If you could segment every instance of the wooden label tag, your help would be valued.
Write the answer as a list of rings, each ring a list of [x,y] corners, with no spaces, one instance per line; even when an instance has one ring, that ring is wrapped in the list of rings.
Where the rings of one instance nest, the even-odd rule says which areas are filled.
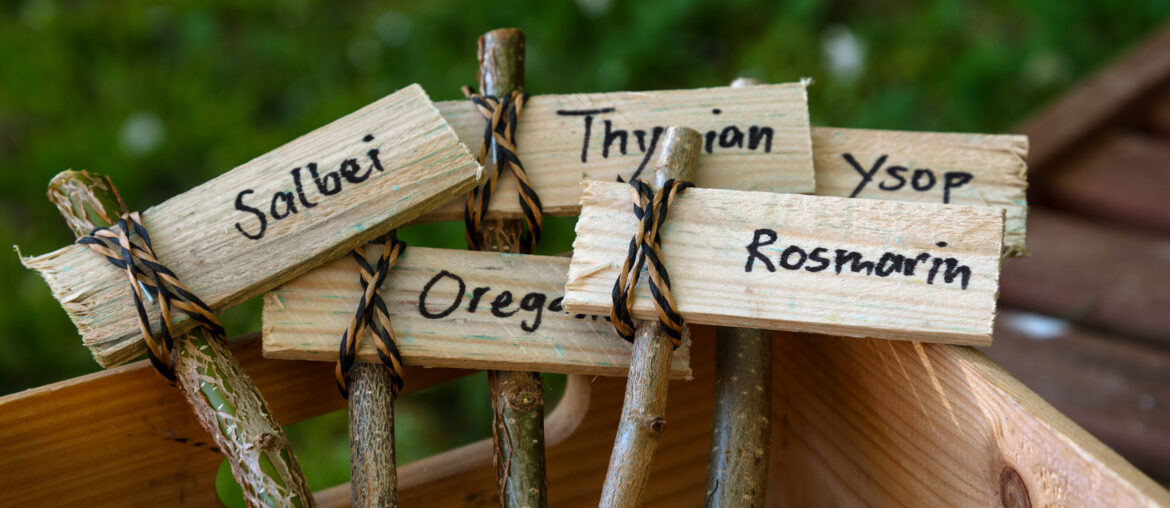
[[[1004,247],[1007,255],[1022,255],[1026,253],[1025,237],[1028,140],[1025,136],[911,132],[830,128],[812,128],[816,177],[816,195],[996,207],[1006,211]]]
[[[604,317],[568,314],[561,306],[569,258],[408,247],[379,292],[387,305],[398,346],[407,365],[494,370],[530,370],[593,375],[625,375],[629,367],[631,347]],[[265,294],[263,317],[264,355],[270,358],[336,361],[341,332],[347,327],[362,293],[356,263],[346,255]],[[672,377],[689,377],[689,339],[673,354]],[[360,361],[379,362],[373,340],[365,340],[357,354]],[[372,259],[381,247],[372,247],[367,258]]]
[[[217,313],[263,292],[419,216],[423,212],[466,193],[474,185],[479,166],[419,86],[411,85],[150,209],[142,214],[159,259]],[[103,366],[117,365],[145,352],[125,275],[84,246],[74,245],[22,261],[40,272]],[[180,331],[191,326],[182,316]]]
[[[668,125],[686,125],[704,134],[704,148],[697,173],[697,185],[705,187],[810,194],[814,189],[806,87],[802,82],[734,88],[724,87],[688,90],[531,96],[522,112],[516,134],[519,156],[531,182],[538,191],[547,216],[578,215],[581,180],[615,181],[652,173],[651,155]],[[481,145],[485,121],[469,101],[438,102],[437,106],[464,142],[475,151]],[[421,221],[462,220],[463,201],[457,200],[427,214]],[[523,214],[516,199],[500,197],[491,202],[490,215],[520,218]],[[511,174],[504,175],[503,189],[514,189]]]
[[[694,323],[970,345],[990,345],[1001,257],[1004,211],[998,208],[791,195],[693,188],[685,191],[671,209],[663,235],[663,254],[678,307],[685,320]],[[612,305],[611,291],[635,228],[631,188],[625,184],[586,182],[564,302],[568,311],[588,314],[607,313]],[[641,282],[633,314],[638,319],[657,318],[645,280]]]

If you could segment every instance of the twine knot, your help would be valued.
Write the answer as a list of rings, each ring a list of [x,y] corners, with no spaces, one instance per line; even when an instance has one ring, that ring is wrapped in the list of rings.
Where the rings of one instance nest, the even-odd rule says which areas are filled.
[[[354,250],[351,255],[358,265],[363,293],[354,315],[342,336],[339,348],[339,358],[335,371],[338,387],[343,397],[348,398],[348,375],[356,360],[356,356],[366,328],[369,328],[378,339],[375,343],[380,360],[390,373],[394,394],[400,393],[404,383],[401,354],[396,346],[396,341],[390,322],[388,308],[378,292],[386,277],[406,248],[406,244],[398,239],[395,232],[391,232],[387,237],[376,265],[371,266],[362,253],[361,249]]]
[[[499,178],[505,167],[510,170],[516,180],[519,201],[527,226],[520,239],[521,253],[532,253],[540,240],[542,224],[542,207],[539,197],[529,181],[524,168],[518,157],[514,136],[518,118],[529,96],[519,89],[500,99],[493,96],[474,93],[470,87],[465,87],[461,90],[486,120],[483,138],[477,160],[487,171],[487,178],[468,194],[464,214],[467,244],[471,250],[483,250],[485,242],[482,231],[482,221],[486,215]],[[494,147],[490,164],[488,160],[488,147]]]
[[[646,261],[650,279],[650,288],[659,320],[675,349],[680,345],[684,324],[683,320],[677,309],[672,293],[668,272],[662,260],[661,230],[672,204],[679,193],[689,187],[693,187],[693,183],[669,179],[657,193],[641,179],[634,179],[630,183],[634,193],[634,214],[639,219],[636,231],[630,241],[627,255],[612,291],[613,305],[611,309],[611,320],[620,336],[633,343],[636,326],[631,314],[637,281]]]
[[[188,290],[171,270],[159,262],[154,252],[150,238],[138,212],[129,212],[121,215],[117,223],[109,228],[97,228],[89,235],[79,238],[77,242],[102,255],[115,267],[124,271],[132,288],[131,294],[138,316],[138,323],[148,350],[149,359],[157,372],[173,384],[176,380],[174,370],[172,354],[175,335],[171,318],[172,308],[181,311],[196,322],[198,327],[204,329],[212,340],[222,341],[226,338],[223,326],[212,312],[209,306]],[[150,321],[143,298],[153,303],[158,302],[161,327],[158,338],[151,332]]]

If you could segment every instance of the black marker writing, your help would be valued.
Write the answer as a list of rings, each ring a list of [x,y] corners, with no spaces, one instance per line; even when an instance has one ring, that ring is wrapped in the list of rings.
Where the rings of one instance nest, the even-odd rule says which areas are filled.
[[[263,237],[269,225],[268,217],[278,221],[300,212],[302,208],[307,210],[320,204],[309,199],[302,177],[302,167],[296,167],[289,172],[292,182],[293,191],[278,191],[273,194],[267,204],[267,215],[263,205],[253,206],[245,202],[245,198],[257,191],[253,189],[244,189],[235,196],[234,206],[235,210],[248,213],[256,216],[256,224],[245,226],[244,221],[235,223],[235,228],[248,239],[258,240]],[[374,171],[383,172],[384,170],[379,158],[379,148],[370,148],[365,154],[370,164],[363,169],[360,164],[358,158],[348,158],[342,161],[338,169],[319,176],[317,164],[310,162],[304,166],[316,187],[317,193],[324,197],[334,195],[342,191],[343,181],[352,184],[359,184],[367,180]],[[368,143],[374,140],[373,135],[367,134],[361,141]]]
[[[637,178],[646,166],[665,130],[665,126],[656,126],[640,129],[616,127],[613,120],[603,119],[600,127],[601,157],[606,159],[610,156],[627,155],[635,151],[643,155],[641,162],[629,179]],[[774,135],[774,129],[770,127],[753,126],[743,127],[732,125],[707,131],[704,136],[706,153],[712,153],[716,148],[740,150],[762,150],[765,154],[771,152]],[[593,137],[595,117],[616,112],[615,107],[574,110],[558,110],[557,114],[563,116],[583,116],[584,132],[582,142],[581,163],[589,163],[589,148]],[[714,116],[722,113],[722,109],[716,108],[711,111]]]
[[[494,317],[508,319],[522,311],[527,312],[520,321],[520,326],[523,331],[530,333],[535,332],[541,325],[545,310],[555,314],[566,315],[563,306],[563,297],[550,298],[547,294],[539,292],[529,292],[520,299],[517,306],[514,294],[507,289],[495,295],[486,307]],[[467,285],[463,278],[447,270],[442,270],[425,284],[420,294],[417,309],[420,315],[429,319],[443,319],[451,315],[462,306],[464,296],[467,292]],[[468,304],[462,308],[469,313],[476,313],[487,294],[492,292],[492,287],[476,287],[471,290]],[[578,319],[590,318],[595,321],[601,317],[577,314],[572,317]],[[608,321],[608,317],[602,318]]]
[[[775,244],[779,238],[775,230],[762,228],[756,230],[750,243],[746,245],[747,256],[745,273],[759,272],[758,266],[769,272],[777,272],[779,268],[792,271],[803,270],[810,272],[819,272],[831,267],[836,275],[854,273],[885,278],[895,274],[910,277],[915,275],[916,268],[927,261],[931,262],[925,283],[934,285],[940,269],[944,285],[958,281],[962,290],[966,290],[972,275],[970,267],[963,265],[954,257],[939,257],[925,252],[910,256],[889,251],[885,252],[876,260],[866,258],[862,253],[845,249],[830,249],[825,247],[805,248],[795,245],[788,246],[772,259],[760,249]],[[936,247],[945,248],[948,244],[944,242],[937,242]]]
[[[907,167],[899,165],[892,165],[885,168],[885,177],[877,183],[877,187],[884,191],[896,191],[904,188],[909,184],[910,188],[918,192],[926,192],[934,188],[938,182],[936,174],[932,169],[920,168],[912,171]],[[867,169],[849,153],[843,153],[842,158],[860,175],[861,179],[849,197],[856,197],[876,177],[888,158],[888,155],[882,155]],[[950,171],[942,174],[942,202],[945,204],[950,202],[951,191],[970,183],[974,177],[970,172]]]

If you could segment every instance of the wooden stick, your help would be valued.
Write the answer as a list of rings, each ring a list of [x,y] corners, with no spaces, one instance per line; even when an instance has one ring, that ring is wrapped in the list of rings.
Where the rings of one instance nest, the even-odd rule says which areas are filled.
[[[280,425],[272,416],[262,396],[222,340],[207,335],[203,327],[175,338],[172,359],[177,383],[202,426],[213,438],[217,447],[227,456],[233,475],[242,488],[245,499],[250,506],[315,506],[314,498]],[[95,229],[112,226],[126,209],[108,176],[81,171],[67,171],[59,174],[50,182],[48,196],[57,206],[77,237],[88,235]]]
[[[351,480],[350,506],[363,507],[398,506],[398,490],[395,457],[394,420],[394,402],[396,398],[388,369],[383,364],[358,362],[350,369],[349,414]]]
[[[767,489],[770,448],[772,404],[772,332],[746,328],[717,327],[715,341],[715,407],[707,479],[706,507],[754,507],[763,506]]]
[[[621,418],[603,489],[600,506],[623,507],[638,506],[650,472],[650,468],[657,445],[666,425],[665,412],[672,344],[659,321],[650,320],[639,322],[635,335],[633,357],[627,382]],[[655,169],[654,189],[659,189],[670,179],[691,181],[700,154],[702,138],[697,131],[684,127],[671,126],[667,129]]]
[[[547,484],[545,472],[543,379],[537,372],[489,371],[488,378],[493,410],[494,465],[497,477],[497,486],[501,507],[542,507],[547,505]],[[497,29],[484,34],[478,41],[478,80],[481,93],[501,99],[524,86],[525,38],[520,29]],[[483,226],[487,250],[502,252],[518,252],[522,222],[515,219],[488,219]],[[488,156],[489,160],[495,160],[496,145],[493,139]]]
[[[770,450],[771,415],[772,355],[771,333],[760,329],[717,327],[715,347],[715,408],[707,480],[706,507],[761,507],[765,499]],[[732,83],[732,87],[759,85],[761,81],[750,78],[739,78]]]

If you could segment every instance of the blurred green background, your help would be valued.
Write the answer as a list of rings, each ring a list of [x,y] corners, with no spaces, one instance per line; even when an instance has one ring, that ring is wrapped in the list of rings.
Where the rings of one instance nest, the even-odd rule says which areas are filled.
[[[916,130],[1005,132],[1170,18],[1170,0],[1135,0],[1119,5],[1096,1],[865,2],[694,0],[616,3],[606,0],[517,4],[449,1],[328,3],[299,0],[271,4],[242,1],[176,2],[163,6],[145,2],[77,2],[26,0],[0,6],[0,245],[19,245],[25,254],[39,254],[69,243],[73,238],[43,194],[48,181],[58,170],[83,168],[111,174],[131,209],[145,209],[414,81],[422,84],[434,100],[460,99],[459,86],[475,83],[477,36],[495,27],[516,26],[528,34],[527,90],[535,94],[723,86],[741,74],[776,83],[811,76],[810,105],[813,125]],[[71,324],[42,281],[10,255],[0,266],[0,281],[8,297],[0,312],[0,395],[97,370]],[[400,460],[407,461],[491,435],[483,374],[407,397],[399,403]],[[346,415],[337,413],[292,426],[289,431],[312,485],[321,488],[348,481]],[[463,248],[461,223],[410,228],[403,236],[411,244]],[[223,320],[232,335],[259,330],[258,301],[227,311]],[[549,226],[543,253],[567,251],[572,237],[572,219],[558,219]],[[222,492],[232,497],[232,481],[223,470]]]

